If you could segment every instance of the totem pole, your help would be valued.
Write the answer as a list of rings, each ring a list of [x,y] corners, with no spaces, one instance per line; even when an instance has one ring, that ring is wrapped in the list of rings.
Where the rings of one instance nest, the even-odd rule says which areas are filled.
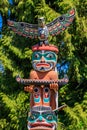
[[[33,46],[32,47],[33,54],[32,55],[32,63],[33,69],[30,73],[29,79],[23,79],[18,76],[17,75],[16,81],[25,85],[24,90],[30,93],[30,111],[28,115],[28,122],[27,127],[28,125],[28,130],[56,130],[57,126],[58,110],[62,108],[63,107],[58,107],[58,90],[59,86],[64,85],[68,82],[68,78],[58,79],[58,75],[56,69],[57,59],[57,55],[59,51],[57,47],[51,44],[49,44],[48,37],[50,35],[54,36],[57,35],[68,27],[72,22],[74,18],[75,14],[75,10],[73,9],[71,9],[68,13],[61,16],[57,18],[50,23],[46,25],[45,22],[44,18],[42,17],[38,19],[38,24],[32,24],[21,22],[16,22],[8,20],[8,24],[11,29],[16,33],[25,37],[33,38],[37,38],[39,39],[39,43]]]

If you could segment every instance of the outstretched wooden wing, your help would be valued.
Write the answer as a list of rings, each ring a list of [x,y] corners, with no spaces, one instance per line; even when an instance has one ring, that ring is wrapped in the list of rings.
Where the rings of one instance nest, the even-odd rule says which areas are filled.
[[[57,18],[48,24],[47,25],[49,32],[49,34],[53,36],[57,35],[67,28],[72,22],[75,16],[75,9],[72,9],[65,14]]]
[[[36,24],[31,24],[23,22],[17,22],[9,20],[7,22],[9,27],[16,33],[22,36],[31,38],[32,39],[38,38],[38,25]]]

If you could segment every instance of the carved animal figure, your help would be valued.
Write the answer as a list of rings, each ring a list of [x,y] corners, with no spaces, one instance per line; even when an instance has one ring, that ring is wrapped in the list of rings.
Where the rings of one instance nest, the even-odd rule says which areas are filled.
[[[47,24],[45,24],[45,19],[43,17],[39,18],[38,19],[38,24],[31,24],[23,22],[17,22],[9,20],[7,21],[10,28],[16,33],[22,36],[31,38],[32,39],[36,39],[38,38],[40,42],[39,41],[39,45],[42,45],[44,43],[46,45],[48,45],[48,36],[50,35],[54,36],[57,35],[66,29],[72,22],[75,16],[75,11],[76,10],[72,9],[70,10],[65,14],[55,19],[51,22]]]

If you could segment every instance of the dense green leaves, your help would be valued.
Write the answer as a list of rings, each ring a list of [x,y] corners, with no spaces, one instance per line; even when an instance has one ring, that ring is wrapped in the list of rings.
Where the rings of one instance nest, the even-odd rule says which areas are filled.
[[[27,113],[28,115],[29,103],[28,105],[24,105],[26,104],[26,100],[28,99],[28,95],[22,92],[21,92],[17,95],[16,93],[16,96],[12,96],[11,94],[11,98],[9,95],[5,95],[4,93],[0,93],[1,103],[2,101],[1,107],[1,111],[2,111],[0,115],[2,116],[2,119],[0,121],[0,128],[3,129],[9,129],[7,130],[11,129],[15,129],[13,130],[18,129],[16,130],[26,129]],[[3,108],[4,110],[5,113],[3,113]]]
[[[29,94],[24,92],[23,89],[24,86],[17,84],[15,78],[18,73],[21,77],[28,78],[29,76],[30,70],[32,69],[31,60],[32,53],[31,49],[32,45],[36,44],[38,42],[35,40],[29,39],[19,36],[15,34],[9,29],[8,28],[6,24],[6,20],[8,17],[8,10],[10,7],[11,13],[11,19],[18,21],[21,21],[31,23],[37,23],[37,18],[41,16],[44,16],[47,24],[57,17],[67,12],[70,8],[75,8],[76,12],[76,16],[75,19],[72,24],[69,28],[59,35],[53,38],[49,36],[49,42],[58,46],[60,51],[58,55],[58,62],[62,63],[62,60],[68,61],[70,64],[68,74],[70,80],[68,84],[69,85],[64,86],[59,89],[59,106],[63,103],[67,103],[67,108],[64,109],[64,111],[60,111],[59,114],[58,130],[86,130],[87,128],[87,2],[86,0],[80,1],[82,0],[50,0],[26,0],[26,2],[23,0],[14,0],[14,4],[13,6],[9,5],[8,1],[6,0],[0,0],[0,11],[3,15],[4,23],[2,35],[3,35],[2,39],[0,39],[0,60],[3,65],[4,69],[4,73],[0,72],[0,129],[7,130],[26,130],[27,128],[27,114],[29,110]],[[62,42],[64,42],[63,46]]]

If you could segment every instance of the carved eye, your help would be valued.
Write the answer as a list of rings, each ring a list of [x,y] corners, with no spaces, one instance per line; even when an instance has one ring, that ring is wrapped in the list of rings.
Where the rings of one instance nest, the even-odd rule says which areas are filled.
[[[36,86],[34,89],[34,92],[38,92],[39,90]]]
[[[48,115],[47,118],[47,120],[53,120],[53,116],[52,115]]]
[[[49,88],[46,87],[44,90],[45,92],[49,92]]]
[[[65,20],[65,16],[60,16],[59,18],[59,22],[63,22]]]
[[[48,54],[46,57],[51,59],[52,57],[53,59],[53,54]]]
[[[35,54],[34,57],[37,58],[40,56],[37,54]]]
[[[25,26],[24,25],[24,23],[21,23],[21,27]]]
[[[35,116],[34,115],[30,115],[30,119],[33,120],[35,119]]]

